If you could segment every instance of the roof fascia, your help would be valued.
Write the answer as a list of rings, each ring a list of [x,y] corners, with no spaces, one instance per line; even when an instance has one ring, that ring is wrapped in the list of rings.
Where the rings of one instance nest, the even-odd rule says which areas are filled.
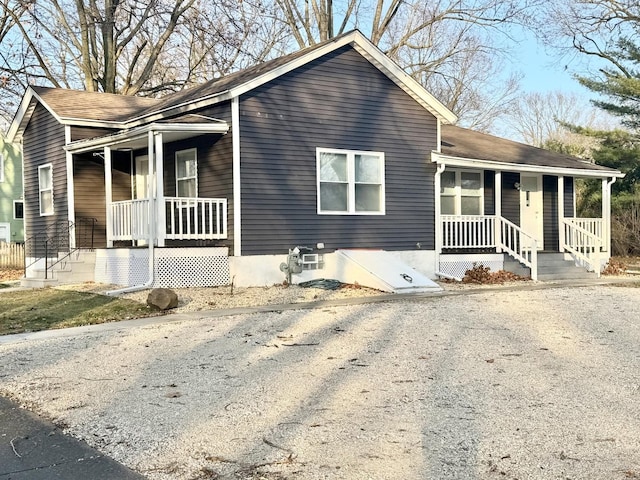
[[[188,124],[181,123],[163,124],[154,123],[150,124],[124,132],[120,132],[110,135],[89,139],[79,140],[71,143],[64,147],[67,151],[78,154],[99,148],[106,147],[120,143],[140,138],[146,135],[151,131],[160,133],[182,131],[188,131],[196,133],[217,133],[226,134],[229,129],[228,123],[220,120],[216,123]]]
[[[10,142],[14,142],[17,137],[21,136],[23,130],[30,119],[35,107],[31,102],[34,100],[42,104],[59,123],[62,123],[61,119],[49,105],[29,86],[25,92],[11,124],[8,130],[7,138]]]
[[[573,176],[584,177],[609,178],[613,177],[622,178],[626,175],[616,170],[605,171],[563,167],[539,166],[474,159],[444,155],[434,151],[432,154],[432,162],[449,166],[486,169],[490,170],[523,172]]]

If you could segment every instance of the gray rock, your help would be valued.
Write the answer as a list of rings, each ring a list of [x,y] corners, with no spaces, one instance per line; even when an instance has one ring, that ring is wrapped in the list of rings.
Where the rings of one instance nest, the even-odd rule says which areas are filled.
[[[166,310],[178,307],[178,297],[176,293],[172,290],[167,288],[156,288],[151,290],[147,298],[147,305],[154,307],[161,310]]]

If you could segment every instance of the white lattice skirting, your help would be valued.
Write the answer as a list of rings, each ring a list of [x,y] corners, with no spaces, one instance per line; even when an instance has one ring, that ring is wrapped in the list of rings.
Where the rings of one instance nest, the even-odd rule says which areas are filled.
[[[154,248],[154,287],[180,288],[191,287],[203,287],[228,285],[230,281],[228,251],[227,247],[200,247],[196,248]],[[147,283],[149,279],[148,248],[134,249],[124,249],[104,249],[96,251],[95,282],[102,283],[128,286],[141,285]]]
[[[472,269],[475,264],[487,267],[492,271],[498,271],[504,269],[504,256],[500,254],[454,254],[450,255],[440,255],[439,272],[443,273],[450,276],[458,278],[463,278],[467,270]]]

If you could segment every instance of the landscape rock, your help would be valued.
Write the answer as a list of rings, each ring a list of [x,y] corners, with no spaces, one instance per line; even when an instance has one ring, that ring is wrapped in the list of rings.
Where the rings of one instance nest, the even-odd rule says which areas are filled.
[[[166,288],[155,288],[149,292],[146,303],[150,306],[162,310],[167,310],[175,308],[178,306],[178,298],[177,294],[173,290]]]

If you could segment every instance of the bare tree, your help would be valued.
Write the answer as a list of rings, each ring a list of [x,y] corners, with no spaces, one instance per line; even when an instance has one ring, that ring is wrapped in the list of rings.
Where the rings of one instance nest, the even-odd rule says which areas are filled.
[[[352,28],[359,28],[385,53],[461,117],[461,122],[467,125],[488,129],[517,90],[517,77],[500,75],[502,57],[507,49],[498,44],[498,38],[507,38],[507,28],[511,23],[527,21],[527,16],[540,1],[536,0],[515,1],[511,0],[438,0],[426,2],[422,0],[347,0],[340,2],[325,0],[274,0],[282,14],[282,19],[300,48],[325,40]],[[489,109],[477,108],[481,105],[492,105]]]

